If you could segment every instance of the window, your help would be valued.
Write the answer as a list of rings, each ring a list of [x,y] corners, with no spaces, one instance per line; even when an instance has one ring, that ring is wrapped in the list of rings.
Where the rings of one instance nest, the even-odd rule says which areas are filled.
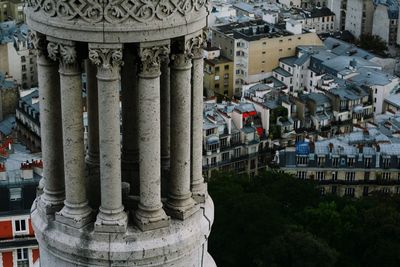
[[[332,166],[334,167],[338,167],[339,163],[339,157],[333,157],[332,162]]]
[[[25,56],[22,56],[21,59],[22,64],[24,62],[26,62],[26,60]]]
[[[323,167],[325,164],[325,156],[319,156],[317,159],[317,164],[319,167]]]
[[[353,157],[349,157],[348,159],[347,157],[347,163],[348,167],[354,167],[354,158]]]
[[[355,172],[346,172],[345,176],[345,180],[348,181],[354,181],[355,179]]]
[[[22,196],[22,189],[20,188],[11,188],[9,189],[10,195],[10,201],[16,201],[21,200]]]
[[[390,157],[385,157],[383,158],[382,159],[382,167],[385,168],[389,168],[390,164]]]
[[[15,233],[27,232],[25,231],[27,231],[26,224],[26,220],[24,219],[20,219],[22,220],[16,220],[14,221]]]
[[[28,253],[28,249],[26,248],[20,248],[22,249],[17,249],[17,266],[20,267],[28,267],[29,265]]]
[[[364,160],[365,168],[370,168],[371,166],[371,158],[365,158]]]
[[[338,177],[338,172],[337,171],[333,171],[332,174],[332,181],[336,181]]]
[[[356,188],[345,188],[345,195],[348,196],[354,197],[355,189]]]
[[[389,172],[383,172],[382,174],[382,178],[383,180],[387,180],[387,181],[391,179],[391,173]]]
[[[230,160],[229,159],[229,152],[226,152],[222,154],[222,161]]]
[[[364,175],[364,179],[365,181],[369,181],[370,177],[370,172],[365,172]]]
[[[229,65],[225,65],[224,68],[224,70],[229,70]]]
[[[306,179],[307,177],[307,172],[305,171],[298,171],[297,173],[297,177],[300,179]]]
[[[296,161],[297,165],[307,165],[308,163],[308,157],[301,156],[297,156]]]
[[[206,132],[206,136],[208,136],[212,134],[213,134],[214,130],[215,129],[207,129]]]
[[[211,160],[211,165],[216,165],[216,157],[212,157]]]
[[[235,157],[239,157],[240,155],[240,148],[238,148],[234,150],[234,155]]]
[[[317,172],[316,173],[317,179],[318,181],[322,181],[325,180],[325,173],[321,171]]]
[[[215,67],[215,72],[219,72],[220,70],[219,66]]]

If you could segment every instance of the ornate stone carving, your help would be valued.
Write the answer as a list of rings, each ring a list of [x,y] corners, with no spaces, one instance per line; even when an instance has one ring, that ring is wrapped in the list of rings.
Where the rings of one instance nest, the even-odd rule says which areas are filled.
[[[202,8],[208,6],[209,0],[27,0],[28,6],[36,12],[41,12],[51,17],[59,17],[67,20],[80,19],[90,23],[105,21],[114,24],[121,23],[129,19],[142,23],[149,22],[153,20],[164,20],[172,16],[178,15],[185,16],[193,12],[197,12]]]
[[[34,31],[30,31],[28,36],[29,40],[29,43],[35,51],[38,56],[44,55],[43,54],[43,53],[47,54],[46,51],[46,40],[45,36],[41,34]]]
[[[167,56],[169,53],[170,49],[169,45],[164,45],[160,46],[146,47],[141,47],[139,53],[140,59],[141,57],[140,71],[141,75],[150,76],[159,76],[160,74],[161,58]]]
[[[49,57],[53,60],[61,59],[60,60],[61,62],[65,64],[74,64],[77,60],[77,55],[76,51],[75,46],[71,45],[68,45],[60,43],[53,42],[49,42],[47,46],[47,49]]]
[[[114,79],[119,77],[119,72],[120,66],[124,64],[122,60],[123,56],[122,49],[120,48],[89,48],[89,58],[92,62],[94,64],[98,67],[98,77],[101,76],[105,78],[114,78]]]
[[[191,57],[196,58],[202,58],[203,56],[203,48],[205,47],[207,39],[207,36],[205,31],[202,31],[202,33],[186,41],[185,46],[185,50]]]

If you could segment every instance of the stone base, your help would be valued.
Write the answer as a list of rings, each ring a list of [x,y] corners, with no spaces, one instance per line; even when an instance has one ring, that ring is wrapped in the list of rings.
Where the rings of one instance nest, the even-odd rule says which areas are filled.
[[[186,209],[182,209],[173,207],[170,205],[166,206],[165,205],[165,210],[168,215],[172,217],[180,220],[184,220],[188,218],[192,215],[197,211],[199,210],[199,206],[198,205],[194,205]]]
[[[55,215],[55,220],[60,223],[67,225],[71,227],[77,228],[79,229],[87,225],[92,222],[93,222],[94,218],[94,214],[92,210],[89,210],[89,212],[84,212],[83,215],[71,215],[66,212],[63,211],[63,208],[60,212],[56,212]],[[64,208],[65,210],[65,205]]]
[[[201,194],[197,194],[193,193],[192,197],[196,202],[197,203],[202,204],[200,203],[204,203],[207,197],[206,193]]]
[[[163,228],[168,227],[170,223],[170,219],[168,216],[164,219],[159,220],[155,221],[149,221],[151,220],[144,221],[146,220],[141,220],[135,216],[133,216],[134,218],[133,217],[136,226],[142,231],[148,231]]]
[[[33,208],[31,216],[40,251],[40,260],[41,266],[84,267],[94,266],[98,267],[115,266],[126,267],[130,266],[145,267],[215,267],[215,263],[207,252],[207,241],[213,220],[214,209],[211,198],[207,198],[204,205],[189,218],[184,221],[171,219],[168,227],[143,232],[129,224],[126,233],[103,233],[94,231],[94,223],[88,224],[84,229],[78,229],[56,221],[46,220],[46,216],[42,215],[38,209]]]
[[[63,205],[63,203],[57,205],[53,205],[49,203],[46,203],[45,200],[41,199],[43,198],[43,194],[39,199],[38,197],[37,208],[40,209],[44,214],[49,215],[53,215],[57,212],[58,212],[62,209]]]
[[[144,206],[139,203],[138,208],[135,213],[134,220],[135,224],[143,231],[152,230],[161,228],[169,226],[169,219],[170,219],[162,208],[162,206],[158,208],[154,208],[154,209],[147,207]]]
[[[96,222],[94,224],[94,229],[96,232],[115,233],[122,233],[126,232],[127,227],[128,223],[128,215],[123,210],[116,214],[108,215],[107,215],[100,212],[97,216]]]

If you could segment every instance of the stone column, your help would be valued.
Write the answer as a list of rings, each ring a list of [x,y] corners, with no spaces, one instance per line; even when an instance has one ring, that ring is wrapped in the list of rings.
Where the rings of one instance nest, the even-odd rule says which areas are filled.
[[[139,195],[139,177],[138,156],[139,158],[138,139],[137,137],[138,133],[137,127],[138,115],[138,98],[137,85],[138,81],[137,72],[137,64],[136,53],[129,48],[124,48],[124,64],[121,73],[121,79],[122,89],[121,93],[122,111],[122,180],[131,184],[132,194]]]
[[[43,172],[44,184],[43,194],[39,203],[42,204],[46,214],[53,214],[61,209],[65,198],[64,171],[63,158],[61,105],[60,86],[60,80],[58,72],[58,62],[53,61],[47,56],[47,52],[45,36],[32,32],[31,36],[31,40],[37,52],[37,60],[40,104],[41,131],[42,149],[42,157],[44,164]]]
[[[203,45],[205,41],[205,38],[202,33],[187,41],[186,44],[187,49],[192,52],[193,63],[192,72],[192,88],[191,125],[191,186],[193,197],[198,203],[202,203],[205,201],[206,193],[206,185],[202,173],[202,144],[203,122],[203,75],[204,71],[203,68],[204,64],[203,55]]]
[[[139,162],[140,184],[140,201],[135,216],[136,223],[141,230],[148,230],[168,226],[168,219],[162,207],[161,196],[161,167],[160,136],[160,57],[169,53],[169,44],[161,44],[156,46],[142,43],[140,49],[139,55],[141,60],[138,85],[139,109],[140,116],[138,121],[139,131]]]
[[[191,119],[190,115],[191,111],[191,60],[188,53],[173,54],[171,57],[171,146],[171,171],[169,179],[168,192],[168,199],[166,204],[167,212],[169,215],[182,220],[188,217],[195,212],[195,202],[192,197],[190,189],[190,165]]]
[[[64,164],[65,186],[66,198],[62,210],[56,214],[56,221],[78,228],[82,227],[91,221],[92,211],[88,205],[86,191],[84,138],[83,123],[82,94],[82,90],[81,73],[74,43],[69,41],[58,41],[54,42],[50,40],[48,47],[49,56],[53,59],[60,58],[60,63],[59,70],[60,76],[62,120],[64,155]]]
[[[99,114],[101,114],[99,122],[100,156],[101,203],[95,224],[95,230],[102,232],[125,232],[127,225],[127,217],[122,204],[121,169],[121,165],[120,124],[119,91],[119,73],[122,62],[122,45],[101,45],[89,44],[89,58],[97,67]]]
[[[87,140],[86,163],[88,179],[87,190],[89,202],[93,208],[97,208],[100,204],[100,194],[99,159],[99,133],[98,120],[99,122],[98,113],[98,93],[96,73],[97,73],[96,67],[91,63],[89,59],[85,59],[85,66],[87,81],[86,87],[87,113],[88,129]]]

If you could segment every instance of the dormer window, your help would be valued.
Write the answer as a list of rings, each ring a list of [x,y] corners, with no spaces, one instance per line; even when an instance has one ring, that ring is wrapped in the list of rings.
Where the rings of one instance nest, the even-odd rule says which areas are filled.
[[[332,166],[334,167],[338,167],[339,163],[339,157],[333,157],[332,162]]]

